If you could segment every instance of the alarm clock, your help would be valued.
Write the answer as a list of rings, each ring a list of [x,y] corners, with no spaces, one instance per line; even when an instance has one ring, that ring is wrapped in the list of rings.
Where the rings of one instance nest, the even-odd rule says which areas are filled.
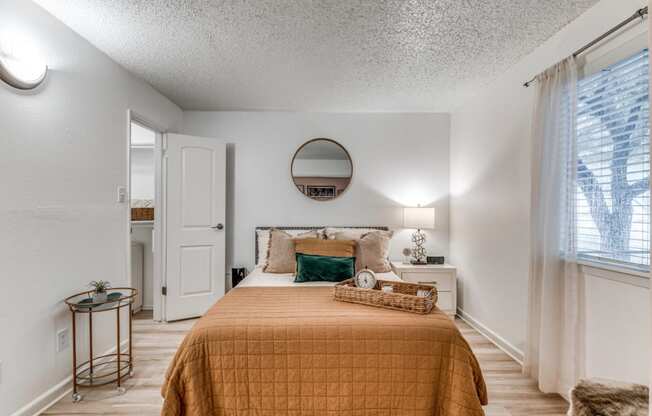
[[[427,264],[438,264],[440,265],[445,263],[445,258],[442,256],[427,256],[426,261]]]
[[[377,279],[375,274],[372,270],[366,269],[361,269],[355,276],[354,281],[357,287],[367,289],[372,289],[375,287]]]

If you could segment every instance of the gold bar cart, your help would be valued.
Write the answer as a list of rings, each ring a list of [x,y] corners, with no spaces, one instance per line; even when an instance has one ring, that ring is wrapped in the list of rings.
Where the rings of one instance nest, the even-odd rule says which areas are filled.
[[[73,393],[72,398],[75,403],[83,399],[79,391],[79,387],[97,387],[116,382],[118,392],[122,394],[125,390],[122,383],[125,378],[133,375],[132,332],[132,305],[137,292],[135,288],[122,287],[110,289],[106,302],[93,303],[92,297],[93,291],[81,292],[64,299],[71,312],[72,320],[73,379]],[[93,313],[115,311],[116,333],[116,343],[115,352],[99,356],[93,356]],[[77,364],[77,314],[84,314],[88,315],[89,353],[89,360]],[[121,349],[121,318],[120,313],[123,308],[128,308],[128,350],[123,353]]]

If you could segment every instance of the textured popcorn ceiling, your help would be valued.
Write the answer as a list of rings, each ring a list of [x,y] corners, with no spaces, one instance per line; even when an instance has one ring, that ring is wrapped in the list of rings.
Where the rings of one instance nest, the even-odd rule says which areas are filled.
[[[598,0],[585,0],[307,0],[35,0],[42,6],[125,67],[144,79],[183,108],[189,110],[292,110],[315,111],[447,111],[459,93],[486,82],[527,54]]]

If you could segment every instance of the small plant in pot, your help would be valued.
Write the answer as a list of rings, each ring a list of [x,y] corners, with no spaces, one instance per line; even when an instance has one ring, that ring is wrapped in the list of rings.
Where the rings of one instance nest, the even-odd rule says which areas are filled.
[[[93,289],[92,302],[95,303],[103,303],[107,301],[107,297],[108,295],[107,290],[111,288],[110,282],[101,280],[99,281],[93,281],[88,285]]]

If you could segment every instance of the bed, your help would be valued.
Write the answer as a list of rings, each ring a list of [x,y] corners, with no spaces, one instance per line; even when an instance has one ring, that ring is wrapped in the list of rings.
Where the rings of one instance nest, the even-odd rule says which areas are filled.
[[[323,281],[317,282],[294,283],[294,274],[286,273],[277,273],[273,274],[263,272],[263,267],[256,267],[253,271],[246,276],[237,286],[238,288],[249,287],[332,287],[336,283]],[[393,272],[386,273],[377,273],[376,277],[381,280],[389,280],[398,281],[401,279]]]
[[[194,326],[182,343],[168,369],[162,391],[164,416],[193,415],[411,415],[471,416],[483,415],[482,405],[487,404],[486,386],[476,358],[453,322],[439,309],[426,316],[336,301],[332,297],[332,282],[294,283],[291,275],[270,275],[257,268],[209,310]],[[392,272],[379,278],[398,280]]]

